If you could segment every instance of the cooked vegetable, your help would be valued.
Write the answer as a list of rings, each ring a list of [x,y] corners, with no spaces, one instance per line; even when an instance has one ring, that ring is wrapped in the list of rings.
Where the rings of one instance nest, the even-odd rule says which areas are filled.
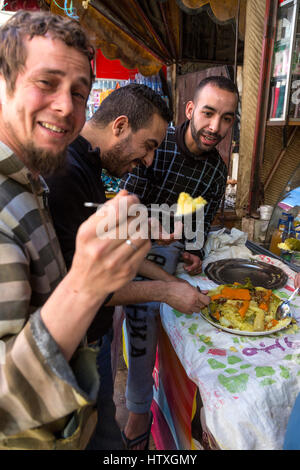
[[[242,306],[240,307],[238,311],[242,318],[244,318],[247,311],[249,307],[250,303],[250,302],[251,301],[248,300],[244,301]]]
[[[251,281],[247,280],[246,284],[235,283],[231,285],[221,285],[208,293],[211,299],[210,305],[211,315],[221,325],[227,328],[250,332],[257,331],[268,331],[288,324],[289,319],[277,321],[275,317],[277,308],[281,301],[272,291],[261,287],[253,287]],[[201,311],[209,318],[208,308]]]
[[[233,288],[225,286],[222,290],[221,292],[221,296],[228,299],[239,300],[249,300],[249,302],[251,298],[250,293],[248,289],[243,289]]]
[[[265,316],[263,311],[257,311],[254,322],[253,326],[253,330],[256,331],[264,331],[264,324]]]

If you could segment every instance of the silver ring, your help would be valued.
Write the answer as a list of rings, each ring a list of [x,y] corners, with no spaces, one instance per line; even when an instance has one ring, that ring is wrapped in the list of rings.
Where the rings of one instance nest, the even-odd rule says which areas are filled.
[[[137,251],[138,249],[138,247],[129,239],[127,239],[125,243],[133,249],[133,250]]]

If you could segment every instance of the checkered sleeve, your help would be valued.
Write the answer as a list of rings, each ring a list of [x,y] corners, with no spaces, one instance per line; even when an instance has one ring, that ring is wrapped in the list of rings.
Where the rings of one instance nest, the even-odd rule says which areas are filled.
[[[149,199],[149,194],[151,183],[151,175],[143,165],[138,165],[132,172],[125,175],[121,180],[120,185],[120,189],[126,189],[129,193],[136,194],[139,198],[141,203],[147,205],[152,202]]]
[[[204,245],[206,241],[214,219],[219,208],[226,188],[227,174],[227,168],[223,161],[220,158],[215,168],[211,165],[209,165],[211,172],[213,168],[213,184],[207,180],[207,185],[204,189],[201,194],[204,199],[206,199],[207,203],[204,209]],[[203,249],[195,251],[189,250],[188,251],[197,255],[203,260],[204,254],[204,249]],[[206,175],[210,174],[209,173],[209,169],[207,167]],[[205,182],[205,178],[203,178],[202,184],[206,183]]]

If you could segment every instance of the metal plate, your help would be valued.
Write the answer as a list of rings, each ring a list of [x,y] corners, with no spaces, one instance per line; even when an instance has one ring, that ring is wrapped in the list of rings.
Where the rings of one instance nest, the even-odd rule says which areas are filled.
[[[236,282],[244,283],[246,278],[250,278],[250,279],[254,287],[263,287],[267,289],[277,289],[282,287],[288,282],[288,277],[284,271],[278,267],[257,260],[241,259],[222,259],[207,265],[205,269],[205,273],[209,279],[213,281],[217,284],[232,284]]]
[[[244,336],[266,336],[271,335],[288,327],[292,320],[292,317],[288,317],[286,320],[286,324],[282,325],[279,327],[271,330],[259,332],[257,331],[249,331],[233,329],[227,328],[222,326],[220,323],[214,322],[204,314],[200,312],[201,315],[203,319],[204,319],[209,323],[218,329],[232,334]]]

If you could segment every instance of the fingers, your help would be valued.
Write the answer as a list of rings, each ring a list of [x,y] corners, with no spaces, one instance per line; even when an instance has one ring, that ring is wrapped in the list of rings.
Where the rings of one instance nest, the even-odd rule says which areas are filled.
[[[128,214],[133,205],[139,202],[138,198],[134,195],[128,195],[126,191],[121,191],[116,197],[108,201],[99,208],[96,213],[91,216],[80,228],[78,233],[85,243],[96,238],[103,240],[108,240],[112,242],[103,245],[106,250],[113,250],[117,246],[121,245],[131,234],[133,239],[142,237],[148,240],[148,231],[143,229],[143,218],[136,216],[128,216]]]
[[[202,272],[202,266],[199,267],[197,263],[193,263],[192,265],[184,266],[185,271],[187,271],[190,275],[194,275],[201,274]]]
[[[149,224],[149,228],[151,236],[151,239],[155,240],[159,245],[168,245],[174,242],[174,241],[182,238],[182,232],[183,226],[182,222],[176,222],[174,228],[174,232],[170,233],[164,229],[163,225],[159,221],[156,217],[150,217],[148,220]]]
[[[151,242],[147,239],[140,238],[133,241],[129,239],[127,240],[123,240],[121,244],[112,251],[111,255],[111,260],[112,264],[118,261],[119,263],[126,262],[129,260],[134,264],[138,264],[138,263],[143,261],[143,260],[147,254],[151,247]]]
[[[202,270],[202,262],[199,256],[186,252],[185,251],[182,255],[183,260],[188,264],[184,266],[185,271],[189,273],[190,275],[194,275],[201,274]]]

